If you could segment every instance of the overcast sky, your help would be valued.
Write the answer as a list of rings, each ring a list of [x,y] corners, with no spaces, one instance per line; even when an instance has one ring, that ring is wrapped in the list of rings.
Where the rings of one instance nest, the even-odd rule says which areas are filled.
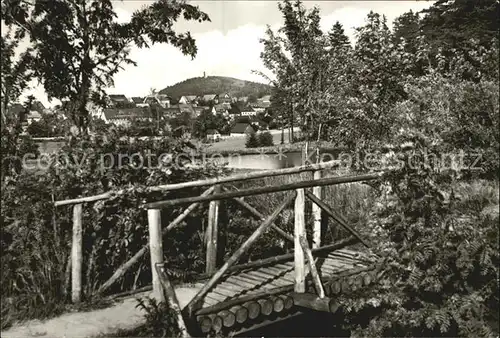
[[[115,87],[108,90],[110,94],[122,93],[129,97],[146,95],[151,88],[161,89],[192,77],[202,76],[204,71],[208,75],[228,76],[251,81],[266,82],[257,75],[252,74],[252,70],[265,71],[259,56],[263,46],[258,42],[263,36],[267,24],[276,29],[282,25],[283,20],[276,1],[259,1],[255,0],[239,1],[204,0],[202,1],[190,1],[210,16],[211,22],[201,23],[181,20],[176,25],[176,32],[190,31],[195,39],[198,47],[197,57],[193,60],[173,47],[164,44],[156,45],[149,49],[132,49],[131,57],[138,63],[137,67],[129,66],[115,76]],[[320,7],[322,29],[327,32],[337,20],[343,25],[349,37],[353,39],[354,27],[361,26],[370,10],[387,16],[390,25],[397,16],[410,10],[419,11],[430,6],[432,1],[396,1],[305,1],[305,7],[310,8],[316,6]],[[126,0],[114,2],[119,21],[129,20],[133,12],[148,3],[148,1]],[[43,90],[38,86],[29,92],[33,94],[49,107],[57,103],[53,101],[49,104]]]

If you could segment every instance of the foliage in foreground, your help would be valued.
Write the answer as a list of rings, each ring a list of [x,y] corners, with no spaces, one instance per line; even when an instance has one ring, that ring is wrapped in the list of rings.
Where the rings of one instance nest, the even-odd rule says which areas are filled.
[[[499,254],[498,238],[499,232],[498,213],[490,213],[486,207],[498,206],[498,193],[493,193],[493,200],[489,200],[485,189],[478,195],[467,196],[461,192],[461,172],[452,170],[444,170],[437,165],[423,166],[425,156],[430,153],[441,155],[443,150],[439,142],[432,144],[421,136],[409,134],[406,139],[412,143],[414,150],[408,150],[398,154],[386,154],[392,164],[412,158],[417,167],[395,166],[390,174],[376,186],[379,196],[369,224],[377,251],[385,257],[384,274],[376,286],[368,290],[359,291],[343,299],[348,320],[346,326],[357,328],[354,332],[354,336],[447,336],[486,337],[498,333],[498,278]]]
[[[133,333],[138,336],[159,337],[175,337],[179,336],[181,332],[177,322],[177,316],[176,311],[169,307],[168,302],[158,302],[153,298],[148,298],[144,299],[138,299],[138,303],[136,307],[144,311],[146,323]]]
[[[68,139],[65,147],[51,158],[44,171],[41,167],[36,174],[25,170],[18,172],[2,172],[2,254],[2,311],[10,311],[8,315],[10,319],[42,317],[66,302],[69,283],[69,257],[71,244],[71,207],[55,208],[52,201],[98,194],[107,191],[117,192],[109,200],[83,206],[84,248],[83,294],[86,300],[91,300],[91,296],[115,270],[147,244],[147,213],[141,206],[145,201],[165,198],[165,193],[149,193],[147,187],[219,175],[222,170],[209,164],[201,169],[191,168],[183,161],[176,162],[178,166],[160,165],[159,156],[165,153],[173,157],[186,151],[184,142],[165,138],[161,140],[133,140],[109,133],[106,137]],[[165,240],[165,254],[171,257],[171,273],[178,279],[188,278],[190,273],[203,271],[202,249],[200,232],[203,226],[204,208],[185,220],[184,229],[174,229]],[[113,286],[110,291],[118,291],[142,286],[148,283],[150,265],[146,254],[134,268]],[[180,208],[173,208],[163,214],[164,226],[179,214]],[[201,192],[202,191],[181,191],[175,194],[180,197]],[[140,157],[132,154],[141,154],[144,162],[141,167]],[[195,250],[186,252],[185,245]],[[148,166],[148,151],[151,156]]]

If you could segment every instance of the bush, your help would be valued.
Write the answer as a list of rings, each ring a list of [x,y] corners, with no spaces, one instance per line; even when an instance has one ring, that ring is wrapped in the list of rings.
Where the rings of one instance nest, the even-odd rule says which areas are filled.
[[[67,270],[71,239],[71,207],[62,207],[55,209],[52,201],[98,194],[111,190],[120,192],[108,200],[84,206],[83,218],[84,230],[83,237],[84,244],[83,299],[91,301],[91,296],[111,275],[121,265],[147,244],[147,212],[141,208],[143,202],[166,198],[162,192],[148,193],[146,187],[216,176],[222,173],[221,169],[210,165],[201,169],[186,167],[185,163],[180,163],[178,168],[161,167],[157,156],[168,152],[173,155],[186,152],[184,142],[171,139],[153,140],[131,140],[112,133],[103,137],[85,137],[80,140],[70,138],[60,152],[52,157],[50,167],[40,175],[22,172],[2,184],[1,230],[2,234],[1,280],[2,284],[2,318],[8,318],[1,325],[8,325],[14,320],[54,315],[62,310],[66,301],[68,278]],[[188,217],[184,222],[185,226],[171,231],[164,244],[165,253],[170,259],[170,273],[176,280],[188,280],[190,276],[204,270],[203,247],[199,234],[206,212],[203,208]],[[109,292],[116,292],[133,287],[140,287],[150,283],[150,266],[149,259],[146,254],[137,264],[138,269],[127,272],[122,279],[111,287]],[[147,166],[147,150],[151,153],[150,167],[140,167],[138,156],[119,159],[119,154],[130,156],[141,152]],[[177,216],[182,207],[169,209],[162,217],[164,227]],[[178,197],[202,193],[200,188],[176,192]]]
[[[460,171],[445,170],[432,166],[425,168],[418,166],[405,166],[394,170],[375,185],[379,196],[368,225],[374,243],[378,243],[376,250],[386,259],[383,267],[384,273],[373,288],[363,290],[351,296],[343,296],[341,300],[349,319],[346,324],[357,328],[354,335],[371,336],[489,336],[498,335],[498,281],[499,247],[497,239],[499,234],[498,214],[492,215],[481,211],[487,204],[481,198],[478,205],[476,198],[462,193],[464,183],[459,183],[462,177]],[[410,133],[405,140],[412,142],[415,148],[399,155],[388,155],[389,160],[408,162],[408,158],[412,158],[414,163],[421,164],[428,153],[440,155],[446,148],[442,142],[431,141]],[[498,194],[492,203],[498,207]],[[481,192],[480,196],[492,195]]]
[[[247,137],[246,142],[245,144],[246,148],[254,148],[259,146],[259,141],[257,137],[255,132],[251,132],[245,137]]]
[[[259,146],[263,147],[268,146],[272,146],[274,145],[273,141],[273,137],[269,131],[264,131],[266,132],[260,132],[258,136]]]

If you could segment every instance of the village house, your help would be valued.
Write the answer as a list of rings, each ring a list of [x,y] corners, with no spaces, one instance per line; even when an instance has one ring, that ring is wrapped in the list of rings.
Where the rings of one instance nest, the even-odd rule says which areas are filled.
[[[153,120],[149,113],[149,111],[143,108],[134,107],[136,108],[122,108],[124,109],[116,108],[110,108],[104,109],[103,113],[105,122],[113,123],[114,125],[121,126],[130,126],[133,120],[144,120],[151,121]]]
[[[263,121],[259,119],[254,116],[253,116],[250,121],[251,123],[252,124],[257,126],[261,131],[264,130],[268,130],[269,128],[269,127],[268,123]]]
[[[154,95],[149,95],[144,99],[143,104],[147,104],[148,106],[157,104],[164,108],[167,108],[171,106],[171,104],[172,98],[165,94],[152,94]]]
[[[251,106],[247,106],[243,108],[240,115],[243,116],[256,116],[257,114],[257,113]]]
[[[252,104],[252,108],[258,113],[264,112],[271,106],[271,102],[270,101],[271,97],[270,95],[266,95],[261,98],[258,99],[257,102]]]
[[[49,110],[45,108],[45,106],[39,101],[34,101],[31,106],[31,108],[26,117],[27,124],[29,125],[33,122],[37,122],[41,120],[44,113],[49,113]]]
[[[208,94],[204,95],[198,96],[196,100],[199,102],[201,101],[207,104],[214,103],[215,103],[217,96],[216,94]]]
[[[122,94],[109,94],[105,99],[106,103],[106,107],[111,108],[123,108],[131,104],[130,100],[124,95]]]
[[[196,117],[197,117],[204,111],[208,109],[209,109],[209,107],[203,106],[193,106],[193,108],[195,112]]]
[[[42,115],[40,112],[33,110],[32,110],[26,115],[26,119],[27,125],[31,125],[33,122],[37,122],[41,120],[42,119]]]
[[[217,142],[220,140],[221,136],[221,135],[217,130],[213,129],[209,129],[208,131],[207,129],[207,135],[206,137],[207,141],[212,142]]]
[[[234,125],[231,129],[230,133],[230,137],[233,137],[244,136],[250,133],[255,132],[254,128],[252,127],[250,123],[243,123],[239,122]]]
[[[217,104],[225,103],[229,104],[232,102],[232,98],[231,98],[230,94],[226,93],[221,93],[217,95],[216,96],[215,100]]]
[[[188,113],[193,117],[197,116],[196,115],[196,112],[192,104],[178,104],[179,109],[181,114],[184,113]]]
[[[169,117],[173,117],[181,115],[183,113],[189,113],[192,118],[196,118],[203,110],[207,108],[202,106],[198,107],[191,104],[185,104],[180,103],[172,105],[164,110]]]
[[[198,97],[194,95],[184,95],[186,96],[182,96],[179,100],[179,103],[182,104],[195,104],[197,103],[197,99]]]
[[[215,113],[217,114],[221,114],[228,117],[229,111],[231,109],[231,105],[228,103],[220,103],[222,104],[218,104],[213,107],[215,109]]]
[[[270,104],[271,95],[266,95],[257,100],[263,103],[264,104]]]
[[[132,97],[131,99],[133,103],[137,105],[138,104],[143,104],[144,102],[144,98],[142,97]]]

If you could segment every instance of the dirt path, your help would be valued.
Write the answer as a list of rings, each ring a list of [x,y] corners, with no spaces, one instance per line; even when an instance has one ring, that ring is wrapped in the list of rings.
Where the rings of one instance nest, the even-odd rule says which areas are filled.
[[[118,301],[109,308],[87,312],[80,312],[64,314],[58,317],[43,321],[35,320],[17,324],[5,331],[1,331],[1,337],[5,338],[16,337],[73,337],[77,338],[88,337],[95,337],[115,333],[119,330],[130,330],[136,328],[144,322],[143,312],[135,307],[137,304],[136,298],[144,297],[150,295],[150,292],[145,292]],[[181,286],[175,288],[180,305],[184,308],[201,287],[199,284],[191,287]]]

